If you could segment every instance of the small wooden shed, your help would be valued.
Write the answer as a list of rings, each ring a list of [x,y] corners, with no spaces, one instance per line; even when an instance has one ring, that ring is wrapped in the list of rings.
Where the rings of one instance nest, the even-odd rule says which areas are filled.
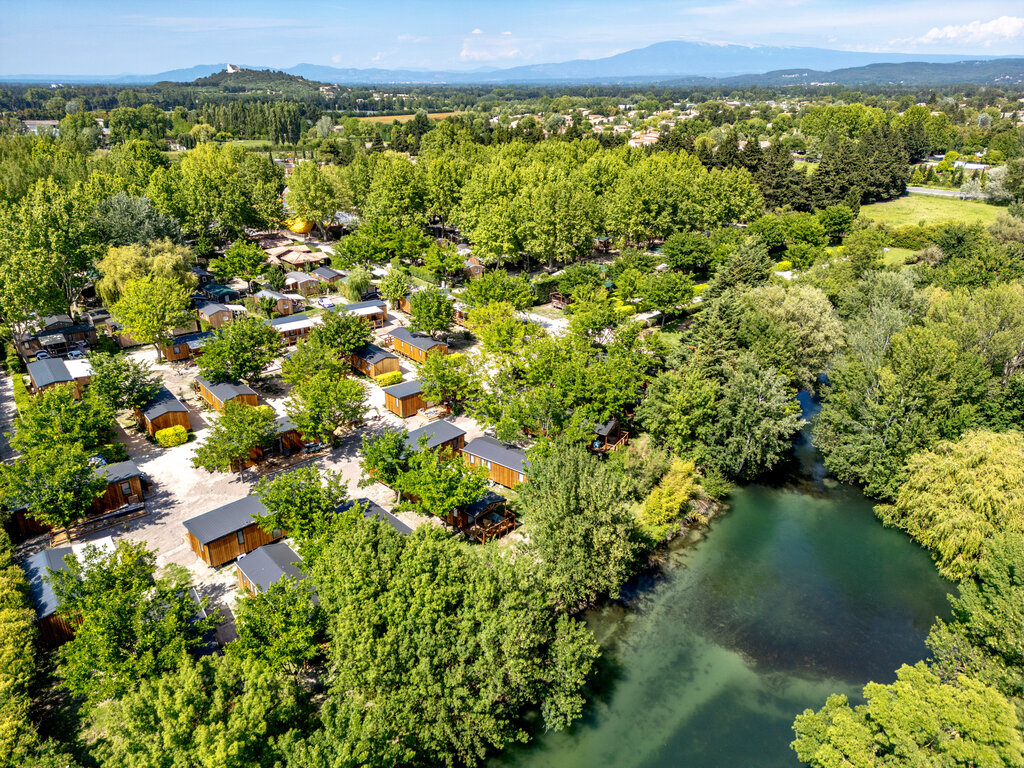
[[[422,394],[422,385],[415,380],[400,383],[383,389],[385,400],[385,407],[389,410],[402,418],[407,418],[415,414],[422,408],[428,405]]]
[[[203,301],[198,303],[196,309],[198,317],[212,328],[219,328],[230,322],[234,319],[234,313],[230,307],[222,303],[209,301]]]
[[[462,452],[468,464],[472,466],[484,466],[489,472],[489,480],[512,489],[525,480],[524,467],[526,456],[522,450],[505,444],[493,437],[481,436],[471,441],[462,448]]]
[[[222,506],[184,522],[188,542],[197,556],[212,567],[217,567],[283,537],[283,532],[278,530],[267,533],[256,525],[256,517],[268,512],[257,496],[250,495]]]
[[[264,289],[256,292],[255,297],[259,299],[270,299],[274,301],[274,309],[278,315],[285,316],[293,314],[297,307],[298,303],[290,297],[282,293],[268,289]]]
[[[36,394],[51,387],[63,384],[72,384],[74,388],[74,396],[79,399],[90,382],[92,371],[88,360],[82,359],[65,361],[58,358],[52,358],[33,361],[27,364],[27,370],[31,383],[31,393]]]
[[[284,344],[295,344],[300,339],[307,338],[315,323],[304,314],[290,315],[276,318],[266,321],[270,326],[277,330]]]
[[[399,371],[399,359],[393,354],[375,344],[368,344],[360,350],[352,354],[351,359],[352,366],[364,374],[373,378],[385,373]]]
[[[165,387],[161,386],[150,402],[141,408],[136,410],[136,417],[152,437],[157,431],[179,425],[190,431],[191,427],[190,416],[188,409],[178,398]]]
[[[172,342],[161,350],[164,357],[168,362],[175,362],[192,358],[201,354],[202,345],[213,336],[211,332],[197,332],[174,337]]]
[[[212,383],[202,377],[196,376],[195,385],[200,396],[210,407],[217,411],[222,411],[228,402],[237,401],[254,406],[258,405],[258,397],[256,392],[245,384],[226,382]]]
[[[424,362],[428,354],[435,353],[448,354],[448,346],[443,342],[434,339],[428,335],[419,333],[412,333],[407,328],[401,327],[393,330],[390,334],[392,341],[392,348],[397,352],[417,362]]]
[[[95,468],[94,473],[98,478],[104,478],[108,485],[103,495],[94,500],[93,507],[96,512],[101,514],[115,510],[128,505],[141,503],[144,499],[144,492],[142,480],[142,473],[134,462],[130,460]]]
[[[240,555],[236,562],[236,573],[239,587],[252,596],[256,596],[285,577],[290,577],[298,581],[305,579],[306,575],[298,566],[302,559],[284,540],[261,546],[248,554]]]
[[[430,423],[408,433],[405,441],[410,450],[417,451],[420,446],[420,438],[427,437],[426,448],[431,449],[439,449],[446,448],[456,452],[461,450],[465,444],[465,431],[448,421],[442,419]]]
[[[326,266],[320,266],[309,273],[322,282],[330,286],[335,286],[343,282],[344,277],[343,273]]]

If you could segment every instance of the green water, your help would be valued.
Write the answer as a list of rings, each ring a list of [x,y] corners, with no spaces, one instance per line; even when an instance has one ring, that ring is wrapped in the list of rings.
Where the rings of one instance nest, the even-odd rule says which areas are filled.
[[[883,528],[873,515],[872,504],[855,490],[827,480],[812,446],[805,441],[798,451],[798,467],[788,484],[777,487],[751,486],[737,490],[730,499],[730,509],[696,540],[676,543],[663,570],[632,585],[623,602],[592,612],[587,620],[605,649],[604,667],[595,682],[594,702],[572,732],[540,736],[532,745],[505,754],[495,765],[525,768],[761,768],[800,765],[789,747],[793,717],[807,707],[819,708],[830,693],[842,692],[856,698],[867,681],[890,682],[898,665],[925,657],[924,638],[936,615],[946,615],[948,584],[938,576],[927,554],[900,533]]]

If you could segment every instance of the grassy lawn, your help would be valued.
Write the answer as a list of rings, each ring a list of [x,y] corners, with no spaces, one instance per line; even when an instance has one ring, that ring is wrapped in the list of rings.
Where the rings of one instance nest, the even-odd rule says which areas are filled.
[[[915,250],[902,248],[891,248],[883,254],[884,265],[888,267],[898,266],[902,266],[906,264],[908,258],[916,253]]]
[[[269,148],[273,145],[270,141],[264,140],[256,140],[252,139],[248,140],[240,139],[232,140],[229,143],[240,145],[248,149],[258,148],[263,149]]]
[[[979,223],[985,225],[992,223],[1004,208],[977,201],[912,193],[906,196],[890,202],[875,203],[861,207],[861,215],[874,222],[887,224],[891,226],[914,225],[926,225],[949,221],[957,221],[969,224]]]
[[[549,304],[531,307],[526,311],[551,319],[561,320],[566,318],[566,315],[561,311],[554,308]]]

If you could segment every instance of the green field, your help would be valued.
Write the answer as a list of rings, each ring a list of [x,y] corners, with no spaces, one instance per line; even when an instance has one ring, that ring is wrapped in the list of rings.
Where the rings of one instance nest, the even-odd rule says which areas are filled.
[[[884,254],[883,258],[885,266],[889,267],[896,266],[902,266],[906,264],[908,258],[918,252],[911,249],[901,248],[889,248]]]
[[[892,226],[933,224],[945,221],[958,221],[970,224],[991,224],[1004,209],[983,202],[913,193],[890,202],[876,203],[861,207],[861,215],[872,221]]]

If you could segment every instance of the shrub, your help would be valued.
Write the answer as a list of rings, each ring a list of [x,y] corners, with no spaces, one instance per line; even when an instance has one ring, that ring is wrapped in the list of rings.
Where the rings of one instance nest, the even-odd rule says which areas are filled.
[[[620,315],[624,316],[628,316],[636,314],[637,309],[636,305],[632,304],[624,304],[615,306],[615,311]]]
[[[125,461],[129,458],[127,448],[124,444],[118,443],[106,443],[92,450],[93,454],[101,457],[109,464]]]
[[[159,430],[155,433],[154,437],[159,445],[166,448],[172,447],[186,443],[189,439],[187,430],[181,425],[176,425],[171,427]]]
[[[7,346],[6,353],[6,368],[9,374],[14,375],[14,374],[24,372],[24,365],[22,359],[17,353],[13,346]]]
[[[35,634],[34,613],[27,600],[28,588],[23,571],[14,563],[13,550],[7,534],[0,530],[0,631],[0,657],[4,662],[0,667],[0,691],[4,692],[0,700],[0,765],[24,765],[22,751],[32,747],[37,739],[30,714],[31,699],[29,693],[36,669],[33,641]]]
[[[410,266],[407,271],[410,275],[414,277],[435,285],[440,283],[440,280],[436,274],[431,270],[425,267],[419,266]]]
[[[776,270],[782,272],[791,270],[793,267],[792,261],[784,260],[776,263]]]
[[[550,295],[557,282],[557,278],[549,275],[540,275],[532,281],[532,286],[536,295],[536,302],[539,304],[547,303],[550,299]]]
[[[23,412],[30,406],[31,398],[27,390],[23,375],[16,372],[13,376],[13,388],[16,407],[19,413]]]
[[[395,371],[379,375],[375,378],[375,382],[381,387],[388,387],[402,382],[403,378],[401,371]]]
[[[693,294],[695,297],[700,295],[707,290],[708,284],[706,283],[701,283],[693,285]]]

